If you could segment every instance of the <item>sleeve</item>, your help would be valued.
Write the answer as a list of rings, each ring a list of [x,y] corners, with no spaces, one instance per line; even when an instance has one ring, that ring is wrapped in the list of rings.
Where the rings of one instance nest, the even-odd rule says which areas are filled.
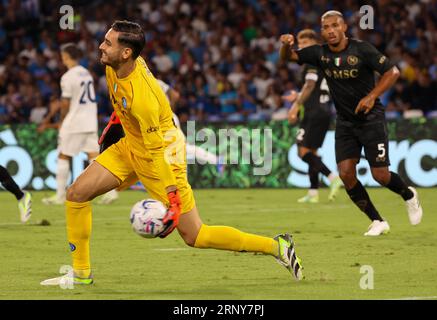
[[[73,92],[73,81],[64,75],[61,79],[60,83],[61,89],[61,98],[71,99]]]
[[[374,46],[367,42],[360,42],[360,52],[363,58],[364,63],[369,66],[372,70],[376,71],[382,75],[396,65],[390,61],[387,57],[377,50]]]
[[[302,64],[307,63],[315,66],[319,66],[319,62],[321,54],[321,46],[319,45],[314,45],[301,49],[297,50],[296,52],[298,56],[298,64]]]
[[[176,185],[176,180],[169,163],[165,159],[165,149],[164,138],[160,127],[159,116],[160,105],[154,94],[149,92],[146,101],[142,101],[141,105],[135,104],[132,106],[131,113],[137,120],[140,126],[142,136],[145,147],[151,154],[154,164],[161,179],[164,183],[165,187]]]
[[[317,82],[318,78],[318,71],[316,67],[310,65],[306,68],[305,73],[305,81],[310,80]]]

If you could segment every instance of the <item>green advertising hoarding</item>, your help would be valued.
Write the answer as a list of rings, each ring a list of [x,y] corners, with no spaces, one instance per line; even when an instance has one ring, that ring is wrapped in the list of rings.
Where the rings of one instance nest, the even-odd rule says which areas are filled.
[[[286,121],[275,121],[273,122],[254,122],[242,125],[235,125],[219,123],[205,125],[191,122],[187,126],[187,142],[219,156],[224,165],[222,171],[216,164],[207,164],[188,155],[188,165],[189,181],[194,188],[234,188],[263,187],[272,188],[295,187],[305,188],[309,186],[307,174],[307,165],[298,158],[295,140],[298,127],[289,125]],[[0,125],[0,165],[7,167],[21,188],[39,190],[56,188],[57,131],[53,130],[37,133],[35,125],[18,125],[10,126]],[[413,119],[415,120],[388,121],[389,136],[390,170],[400,173],[408,182],[415,186],[428,187],[437,186],[437,119]],[[334,131],[329,131],[320,150],[321,158],[331,170],[336,171],[334,144]],[[371,176],[367,161],[360,161],[358,168],[358,176],[365,186],[378,186]],[[86,154],[81,153],[73,159],[71,181],[79,175],[87,164]],[[327,182],[321,177],[322,183]]]

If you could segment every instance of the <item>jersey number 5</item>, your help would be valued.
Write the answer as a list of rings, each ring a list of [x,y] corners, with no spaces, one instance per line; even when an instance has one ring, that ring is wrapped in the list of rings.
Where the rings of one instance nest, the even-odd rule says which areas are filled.
[[[93,81],[82,81],[80,85],[82,89],[82,93],[79,102],[81,104],[85,104],[89,102],[95,103],[96,102],[96,98],[93,85]],[[88,102],[87,100],[88,98]]]
[[[386,153],[386,151],[384,143],[381,143],[377,145],[378,151],[379,151],[378,156],[378,157],[383,158],[381,157],[385,157]]]

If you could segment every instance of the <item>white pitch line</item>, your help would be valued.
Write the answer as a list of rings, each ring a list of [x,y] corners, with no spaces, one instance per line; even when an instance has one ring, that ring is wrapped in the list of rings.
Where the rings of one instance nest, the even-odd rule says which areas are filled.
[[[268,212],[276,213],[279,212],[293,212],[293,209],[289,208],[279,208],[275,209],[261,208],[260,209],[256,209],[256,212],[261,212],[259,213]],[[127,218],[119,217],[116,217],[112,218],[93,218],[93,222],[117,221],[121,221],[124,220],[129,221],[129,219]],[[254,213],[254,211],[252,210],[235,210],[237,211],[231,210],[233,211],[222,211],[221,213],[225,214],[240,213],[244,214],[245,213]],[[11,226],[26,225],[19,222],[13,223],[15,222],[10,222],[12,223],[0,223],[0,227],[5,226]],[[65,219],[61,220],[56,220],[48,221],[52,224],[65,223]],[[31,220],[27,225],[32,226],[37,226],[34,221]],[[294,212],[299,212],[301,211],[294,210]],[[38,221],[37,217],[35,217],[36,221]]]
[[[3,226],[16,226],[20,225],[27,226],[40,226],[34,221],[30,221],[29,223],[25,224],[19,222],[13,223],[15,222],[9,223],[0,223],[0,227]],[[114,221],[118,221],[125,220],[128,222],[129,222],[129,218],[115,217],[113,218],[109,218],[103,219],[105,218],[99,218],[93,219],[93,222],[97,222]],[[66,223],[65,219],[63,220],[56,220],[48,221],[52,224]],[[39,219],[35,220],[38,221],[38,220]]]
[[[388,300],[430,300],[437,299],[437,296],[430,296],[426,297],[407,297],[391,299],[385,299]]]
[[[185,251],[189,249],[185,248],[155,248],[157,249],[153,249],[151,250],[158,251]]]

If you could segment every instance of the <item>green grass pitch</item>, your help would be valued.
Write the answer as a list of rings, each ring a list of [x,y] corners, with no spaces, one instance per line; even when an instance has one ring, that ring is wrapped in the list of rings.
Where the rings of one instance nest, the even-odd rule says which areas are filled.
[[[131,230],[129,222],[129,211],[133,203],[148,196],[140,191],[125,191],[116,203],[105,206],[94,205],[91,253],[95,285],[64,290],[58,287],[41,287],[39,281],[59,275],[60,266],[71,264],[66,237],[64,211],[63,206],[44,206],[41,202],[44,192],[33,192],[33,217],[26,226],[19,223],[15,198],[10,193],[0,192],[0,299],[262,299],[386,299],[415,298],[437,299],[437,215],[435,209],[435,189],[418,189],[424,212],[422,224],[413,227],[409,225],[405,206],[401,198],[385,189],[370,189],[369,193],[379,211],[390,222],[391,234],[375,238],[363,237],[370,221],[352,204],[343,190],[335,203],[327,202],[327,189],[321,189],[320,204],[308,205],[296,204],[297,197],[304,195],[304,190],[269,189],[235,190],[195,190],[196,200],[204,223],[234,226],[244,231],[272,237],[281,232],[291,232],[295,238],[297,254],[303,259],[305,280],[298,282],[270,256],[190,248],[186,246],[176,232],[165,239],[142,239]],[[369,274],[360,273],[361,266],[371,266],[373,270],[374,289],[360,289],[360,278]],[[39,225],[41,219],[47,219],[51,225]]]

